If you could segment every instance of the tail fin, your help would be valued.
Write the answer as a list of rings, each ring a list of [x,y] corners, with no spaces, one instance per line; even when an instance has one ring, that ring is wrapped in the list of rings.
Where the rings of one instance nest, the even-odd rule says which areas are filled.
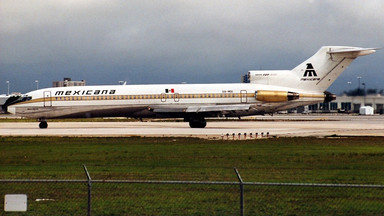
[[[296,74],[298,82],[299,83],[293,84],[295,88],[312,91],[321,92],[325,91],[336,79],[351,63],[354,59],[360,56],[367,55],[371,54],[375,52],[375,48],[361,48],[357,47],[337,46],[325,46],[320,48],[320,50],[311,57],[299,65],[291,71],[292,75]]]

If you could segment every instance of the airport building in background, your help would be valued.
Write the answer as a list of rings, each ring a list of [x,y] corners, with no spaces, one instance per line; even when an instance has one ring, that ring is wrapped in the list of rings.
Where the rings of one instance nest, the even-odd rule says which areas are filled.
[[[54,81],[52,85],[52,87],[62,87],[79,86],[84,86],[86,85],[86,81],[85,80],[77,81],[72,81],[71,78],[64,78],[64,80],[62,81]]]
[[[384,96],[380,94],[375,95],[357,96],[349,96],[345,95],[336,97],[336,100],[328,103],[322,103],[310,105],[308,106],[300,107],[296,109],[289,110],[288,112],[299,113],[359,113],[360,108],[364,106],[369,106],[373,108],[375,114],[384,114]]]

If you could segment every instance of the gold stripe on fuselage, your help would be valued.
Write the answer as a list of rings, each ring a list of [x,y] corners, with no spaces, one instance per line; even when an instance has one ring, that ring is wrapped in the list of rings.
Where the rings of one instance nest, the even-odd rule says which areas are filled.
[[[171,94],[167,94],[163,95],[162,94],[130,95],[112,95],[114,96],[109,95],[105,96],[106,95],[94,96],[64,96],[50,97],[33,99],[28,101],[22,102],[18,104],[26,104],[42,102],[55,101],[82,101],[105,100],[139,100],[162,99],[190,99],[213,98],[246,98],[244,97],[250,98],[256,95],[253,93],[216,93],[194,94],[182,94],[175,93]]]

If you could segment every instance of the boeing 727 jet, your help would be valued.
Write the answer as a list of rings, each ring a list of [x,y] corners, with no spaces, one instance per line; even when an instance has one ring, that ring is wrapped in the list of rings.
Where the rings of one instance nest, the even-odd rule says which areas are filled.
[[[146,118],[184,118],[192,128],[204,128],[206,124],[206,117],[238,117],[270,113],[322,102],[326,103],[335,99],[335,95],[326,91],[327,89],[355,58],[376,52],[374,48],[365,48],[341,46],[324,46],[311,57],[291,70],[272,70],[252,71],[248,72],[249,83],[227,84],[168,84],[146,85],[107,85],[49,88],[36,90],[17,97],[11,97],[6,103],[9,112],[22,117],[38,119],[40,128],[48,128],[47,120],[55,118],[123,117]]]

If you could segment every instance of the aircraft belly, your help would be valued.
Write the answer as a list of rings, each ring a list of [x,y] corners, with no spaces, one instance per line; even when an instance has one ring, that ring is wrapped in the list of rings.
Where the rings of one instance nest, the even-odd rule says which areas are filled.
[[[19,116],[23,117],[32,118],[48,118],[46,119],[55,118],[79,118],[102,117],[123,117],[134,116],[134,113],[146,110],[146,106],[63,106],[41,107],[36,107],[32,106],[30,107],[16,107],[14,113]]]

